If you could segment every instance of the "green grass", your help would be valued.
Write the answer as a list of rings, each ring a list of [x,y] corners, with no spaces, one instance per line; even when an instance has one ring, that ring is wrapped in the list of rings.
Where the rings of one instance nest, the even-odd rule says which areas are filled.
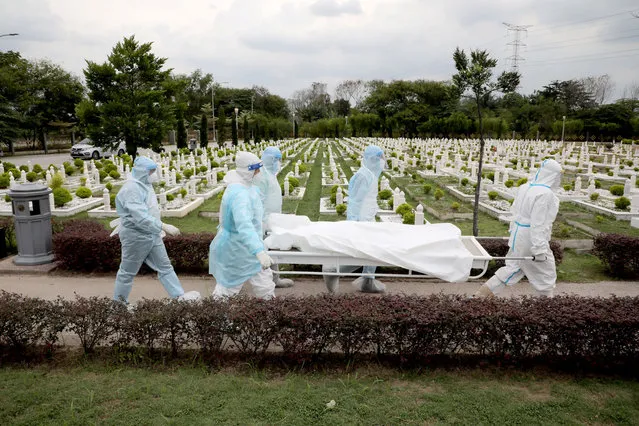
[[[618,233],[633,236],[639,236],[639,229],[631,227],[629,221],[618,221],[611,217],[591,212],[573,203],[567,202],[561,202],[558,219],[565,220],[567,219],[582,223],[598,231],[608,233]]]
[[[557,266],[557,273],[558,281],[571,282],[592,282],[609,281],[614,279],[606,274],[605,267],[597,257],[591,254],[585,253],[578,254],[574,250],[566,249],[564,253],[564,257],[562,263]]]
[[[598,378],[577,379],[559,376],[540,376],[532,373],[456,372],[435,371],[419,374],[380,370],[369,370],[347,374],[313,374],[227,371],[211,373],[203,369],[185,367],[162,371],[122,367],[114,368],[89,365],[84,367],[49,369],[43,366],[32,369],[6,368],[0,370],[0,421],[6,425],[57,424],[81,425],[90,424],[173,424],[177,425],[232,424],[290,424],[297,425],[320,424],[431,424],[435,423],[486,424],[636,424],[639,417],[639,382]],[[331,410],[325,405],[332,400],[337,403]]]
[[[326,149],[325,144],[320,144],[315,160],[310,170],[310,174],[307,183],[303,199],[299,201],[296,214],[307,216],[313,221],[317,221],[319,218],[320,196],[322,192],[322,162],[324,153]]]

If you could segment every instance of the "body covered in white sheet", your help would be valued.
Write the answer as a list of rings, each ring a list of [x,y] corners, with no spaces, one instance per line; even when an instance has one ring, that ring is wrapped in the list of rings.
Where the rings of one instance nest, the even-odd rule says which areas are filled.
[[[451,282],[466,281],[469,276],[473,260],[471,254],[464,246],[459,228],[451,224],[433,224],[418,226],[389,223],[344,221],[340,222],[311,222],[306,216],[282,215],[271,215],[269,219],[270,236],[264,242],[270,250],[288,250],[295,248],[305,252],[340,255],[380,262],[380,264],[389,264],[426,274]]]

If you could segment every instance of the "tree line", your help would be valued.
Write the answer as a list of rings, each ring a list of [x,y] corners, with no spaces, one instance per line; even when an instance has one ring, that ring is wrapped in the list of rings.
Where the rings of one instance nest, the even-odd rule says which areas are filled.
[[[482,126],[486,136],[494,138],[529,138],[579,140],[608,140],[636,137],[639,133],[639,85],[633,84],[625,89],[623,98],[610,103],[615,83],[606,75],[563,81],[553,81],[526,96],[515,91],[485,93],[478,99],[465,96],[451,77],[450,81],[409,80],[381,81],[346,80],[339,83],[331,97],[324,82],[314,82],[307,88],[295,91],[289,100],[271,93],[266,87],[232,88],[215,81],[212,75],[198,70],[188,74],[177,74],[165,66],[167,58],[159,58],[152,52],[152,43],[141,43],[133,37],[126,37],[114,47],[104,64],[87,61],[83,81],[50,61],[25,59],[17,52],[0,52],[0,142],[12,151],[15,140],[27,140],[33,146],[40,146],[46,150],[49,135],[56,137],[74,135],[90,136],[99,145],[108,145],[124,139],[131,154],[139,147],[160,149],[171,131],[175,131],[175,143],[186,148],[188,137],[199,133],[201,147],[212,141],[277,139],[290,136],[320,137],[362,136],[405,137],[477,137]],[[484,116],[479,119],[478,103]]]

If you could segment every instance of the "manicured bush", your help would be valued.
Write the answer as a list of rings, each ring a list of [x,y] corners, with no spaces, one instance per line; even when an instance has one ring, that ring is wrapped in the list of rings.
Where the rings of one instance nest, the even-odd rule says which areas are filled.
[[[174,200],[175,198],[176,197],[172,194],[167,194],[166,197],[167,197],[167,201],[169,202]]]
[[[222,182],[224,178],[225,174],[224,172],[217,172],[217,180],[218,182]]]
[[[10,185],[10,177],[9,173],[6,173],[6,172],[0,175],[0,189],[5,189],[9,187]]]
[[[92,192],[89,188],[81,186],[76,191],[76,196],[78,196],[80,198],[84,199],[88,198],[92,196]]]
[[[453,202],[451,205],[451,209],[454,211],[458,211],[459,210],[461,206],[459,202]]]
[[[305,164],[300,164],[299,167],[299,173],[302,174],[306,173],[308,170],[308,166]]]
[[[570,184],[567,184],[563,185],[564,192],[565,191],[571,191],[572,189],[572,185]]]
[[[57,188],[61,188],[64,183],[64,179],[60,173],[55,173],[52,177],[50,185],[49,185],[52,190],[56,190]]]
[[[434,193],[434,196],[436,200],[440,200],[444,195],[444,193],[441,189],[437,189]]]
[[[65,188],[57,188],[53,190],[54,202],[55,207],[59,208],[64,206],[64,205],[72,200],[72,196],[70,192]]]
[[[379,199],[383,200],[387,200],[391,198],[393,194],[393,193],[390,189],[387,189],[380,191],[378,194]]]
[[[344,204],[340,204],[336,206],[336,210],[337,214],[341,216],[345,215],[347,208],[348,207]]]
[[[593,192],[594,193],[590,194],[590,200],[595,201],[599,198],[599,193]]]
[[[300,186],[300,182],[299,179],[291,176],[288,178],[291,189],[296,188]]]
[[[114,272],[118,270],[120,259],[120,242],[118,238],[109,236],[110,232],[100,223],[88,220],[72,220],[64,224],[64,231],[56,233],[53,237],[53,251],[56,261],[60,262],[59,267],[64,270],[80,272]],[[164,240],[167,251],[176,271],[179,272],[198,273],[204,274],[208,273],[208,248],[215,234],[201,233],[199,234],[185,234],[177,236],[166,236]]]
[[[624,194],[624,186],[622,185],[612,185],[609,189],[609,190],[612,195],[619,196],[623,196]]]
[[[109,172],[109,176],[115,180],[120,179],[121,175],[120,174],[117,170],[111,170],[113,171]]]
[[[113,189],[113,184],[109,182],[105,186],[105,187],[110,193]]]
[[[191,350],[196,349],[206,361],[211,357],[214,362],[253,362],[275,358],[298,365],[315,362],[322,366],[328,356],[350,366],[360,357],[377,357],[388,365],[400,367],[408,365],[433,367],[433,363],[451,361],[459,365],[464,362],[527,367],[533,362],[546,367],[556,365],[581,369],[603,368],[631,376],[637,373],[636,359],[639,355],[639,317],[635,314],[639,308],[639,297],[609,298],[585,298],[579,297],[470,299],[460,296],[438,294],[427,297],[396,295],[372,298],[359,295],[320,295],[301,298],[279,297],[268,301],[242,296],[222,301],[209,298],[195,302],[163,300],[142,300],[130,310],[106,297],[78,297],[74,300],[45,301],[3,292],[0,296],[0,348],[2,352],[25,353],[52,347],[61,331],[77,336],[86,354],[105,348],[101,353],[105,362],[140,364],[140,354],[152,361],[166,361],[166,354],[194,356]]]
[[[100,182],[103,182],[104,180],[108,175],[104,170],[100,170],[99,172],[99,176]]]
[[[424,184],[423,187],[424,194],[428,195],[432,190],[432,185],[428,184]]]
[[[64,169],[66,174],[69,176],[70,176],[74,174],[76,170],[76,168],[72,166],[66,166]]]
[[[595,187],[596,189],[600,189],[601,187],[602,186],[600,181],[599,180],[595,180]]]
[[[189,168],[188,168],[184,170],[183,169],[183,174],[186,179],[190,179],[193,175],[194,173],[193,169]]]
[[[631,203],[630,199],[626,198],[628,197],[621,197],[615,199],[615,207],[620,210],[625,210],[629,207]]]
[[[74,166],[78,168],[83,168],[84,166],[84,161],[81,159],[75,159],[73,163]]]
[[[460,182],[463,187],[464,185],[464,187],[468,185],[469,181],[469,179],[467,178],[462,178],[461,182]]]
[[[411,212],[413,209],[411,205],[407,203],[405,203],[400,205],[395,209],[395,211],[396,213],[402,216],[403,216],[407,213]]]
[[[412,225],[415,224],[415,216],[414,212],[411,211],[406,213],[401,217],[403,217],[402,222],[404,224]]]
[[[514,185],[514,181],[509,179],[510,180],[505,181],[504,184],[507,188],[510,188]]]
[[[32,169],[33,172],[37,173],[41,173],[43,172],[43,168],[39,164],[35,164]]]
[[[527,183],[528,181],[528,179],[526,178],[522,178],[517,181],[517,187],[521,186],[522,185]]]
[[[495,191],[489,191],[488,194],[489,199],[492,200],[496,200],[499,194]]]
[[[605,233],[602,233],[594,237],[593,253],[601,260],[606,267],[608,271],[612,276],[626,279],[635,279],[639,278],[639,238],[625,235]]]

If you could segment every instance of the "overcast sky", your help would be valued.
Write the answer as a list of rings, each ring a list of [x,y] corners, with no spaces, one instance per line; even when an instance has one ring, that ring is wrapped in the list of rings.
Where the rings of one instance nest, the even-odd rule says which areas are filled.
[[[287,98],[296,90],[308,87],[315,81],[326,82],[332,95],[336,84],[345,79],[417,79],[448,80],[454,72],[452,53],[456,47],[488,49],[499,61],[498,70],[508,69],[513,33],[507,34],[503,21],[515,25],[532,25],[521,39],[527,46],[521,48],[522,93],[530,93],[551,81],[608,73],[616,84],[617,95],[621,96],[626,86],[639,81],[639,20],[629,12],[639,15],[639,0],[233,0],[0,0],[0,34],[18,32],[20,36],[0,38],[0,51],[16,50],[29,59],[48,59],[81,76],[87,60],[104,62],[114,45],[125,36],[135,35],[142,42],[152,41],[155,54],[168,58],[167,65],[179,73],[189,73],[197,68],[232,87],[264,86],[274,93]]]

